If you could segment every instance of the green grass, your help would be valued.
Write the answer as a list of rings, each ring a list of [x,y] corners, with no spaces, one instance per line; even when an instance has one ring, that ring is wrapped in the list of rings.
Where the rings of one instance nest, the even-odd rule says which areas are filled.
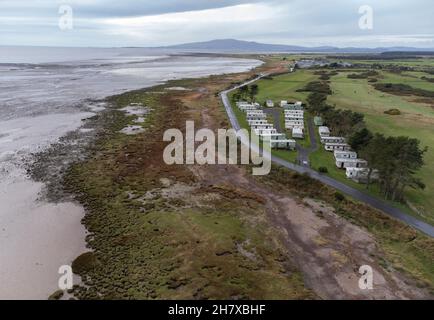
[[[292,163],[296,163],[298,153],[297,152],[297,151],[278,150],[272,150],[272,155],[280,158],[287,161]]]
[[[425,90],[434,91],[434,83],[429,82],[420,78],[424,76],[429,78],[433,76],[420,72],[404,72],[400,74],[388,72],[381,72],[382,78],[378,80],[381,83],[386,83],[401,84],[403,83],[411,86],[412,87],[421,89]]]
[[[308,122],[311,117],[311,115],[307,112],[305,110],[304,116],[305,114],[304,124],[305,128],[304,133],[304,138],[302,139],[296,139],[299,144],[304,148],[310,148],[311,146],[310,136],[308,128]]]
[[[423,146],[434,147],[434,108],[427,104],[414,102],[414,98],[410,97],[397,96],[381,92],[376,90],[368,83],[366,79],[349,79],[346,77],[348,73],[341,73],[331,79],[331,86],[334,93],[328,98],[328,102],[338,108],[361,112],[365,115],[367,125],[370,130],[392,136],[396,136],[403,135],[419,139]],[[434,223],[434,179],[430,178],[434,176],[434,149],[430,147],[425,156],[425,165],[418,174],[423,180],[426,185],[426,190],[416,190],[408,189],[406,193],[406,198],[420,211],[422,218]],[[381,75],[385,77],[380,81],[401,81],[401,83],[406,83],[406,76],[401,76],[382,72]],[[395,116],[384,114],[384,111],[393,108],[398,108],[403,115]],[[419,82],[413,82],[422,85],[426,85]]]
[[[297,89],[304,88],[305,84],[317,78],[311,71],[305,70],[298,70],[295,72],[274,77],[273,80],[263,79],[257,82],[259,90],[257,97],[257,101],[262,104],[268,99],[272,99],[275,103],[280,104],[280,101],[285,100],[289,101],[294,100],[305,101],[309,93],[305,92],[296,92]]]

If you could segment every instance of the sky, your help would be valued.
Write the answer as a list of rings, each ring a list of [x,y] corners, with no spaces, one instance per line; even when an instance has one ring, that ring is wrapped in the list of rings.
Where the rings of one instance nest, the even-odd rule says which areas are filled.
[[[430,0],[266,0],[259,1],[249,0],[38,0],[0,0],[0,45],[66,46],[71,47],[161,46],[184,43],[228,38],[267,43],[309,46],[370,47],[409,46],[423,48],[434,48],[434,2]],[[367,12],[366,6],[373,10]]]

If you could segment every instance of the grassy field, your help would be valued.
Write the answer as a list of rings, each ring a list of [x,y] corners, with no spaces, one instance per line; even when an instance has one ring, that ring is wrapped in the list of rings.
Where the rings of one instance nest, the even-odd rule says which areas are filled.
[[[381,75],[382,76],[379,80],[380,83],[388,83],[401,84],[403,83],[411,86],[412,87],[421,89],[426,90],[434,91],[434,83],[421,79],[424,76],[429,78],[434,77],[422,72],[417,72],[409,71],[407,72],[403,72],[400,74],[388,72],[382,72]]]
[[[305,101],[308,95],[308,92],[296,92],[296,90],[302,88],[307,83],[316,79],[318,77],[311,72],[306,70],[301,70],[296,72],[274,77],[273,80],[264,79],[257,82],[259,90],[257,97],[257,101],[262,104],[268,99],[271,99],[279,104],[281,100],[294,100]]]
[[[348,73],[344,72],[331,78],[331,85],[333,93],[328,99],[329,103],[339,108],[362,112],[365,116],[368,128],[375,132],[379,132],[393,136],[404,135],[420,139],[423,146],[434,147],[434,109],[431,104],[416,102],[418,97],[392,95],[375,90],[365,79],[347,79]],[[434,149],[430,147],[425,156],[426,165],[422,169],[419,174],[426,185],[426,190],[408,190],[406,195],[410,202],[427,221],[434,222],[434,182],[431,178],[434,174]],[[409,75],[400,75],[382,72],[378,78],[380,82],[387,82],[408,84],[415,87],[434,90],[434,84],[418,79],[409,82]],[[397,108],[403,113],[398,116],[391,116],[383,113],[390,108]]]

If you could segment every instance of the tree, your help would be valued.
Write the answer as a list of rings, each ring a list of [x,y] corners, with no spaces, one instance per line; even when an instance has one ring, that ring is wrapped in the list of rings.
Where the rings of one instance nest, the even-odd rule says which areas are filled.
[[[259,88],[257,84],[253,84],[250,86],[250,90],[249,93],[251,101],[253,101],[254,103],[255,97],[258,93],[259,92]]]
[[[245,98],[246,98],[247,94],[249,90],[247,86],[243,86],[239,88],[238,91],[240,95],[240,97]]]
[[[364,128],[360,130],[355,132],[351,135],[350,136],[348,140],[349,145],[357,152],[358,152],[368,145],[371,140],[373,137],[372,133],[366,128]]]
[[[404,191],[406,187],[419,188],[424,188],[425,186],[421,180],[413,175],[424,165],[423,157],[428,147],[421,149],[419,140],[403,136],[390,138],[388,142],[393,146],[395,161],[395,169],[392,175],[390,183],[389,183],[386,196],[396,201],[402,201],[404,197]]]
[[[362,148],[360,153],[362,157],[368,161],[369,165],[367,189],[371,180],[371,176],[374,168],[378,170],[380,181],[379,180],[380,188],[385,198],[395,201],[404,201],[404,192],[407,187],[424,189],[425,185],[420,179],[414,176],[417,171],[424,165],[423,156],[427,148],[420,149],[420,140],[402,136],[398,137],[386,137],[377,133],[369,142],[366,146]]]
[[[363,147],[360,151],[361,157],[368,161],[368,172],[366,188],[368,189],[370,185],[371,181],[372,174],[374,170],[379,170],[383,167],[385,163],[390,162],[391,159],[388,159],[388,153],[385,149],[386,142],[386,138],[381,134],[376,134],[370,139],[369,143]],[[385,173],[384,169],[381,173]]]

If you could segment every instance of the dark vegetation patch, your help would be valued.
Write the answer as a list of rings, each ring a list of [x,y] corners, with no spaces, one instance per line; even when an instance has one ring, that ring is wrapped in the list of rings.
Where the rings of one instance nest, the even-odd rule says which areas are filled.
[[[326,167],[322,166],[318,168],[318,172],[323,173],[328,173],[328,168]]]
[[[309,83],[304,87],[302,88],[297,90],[297,92],[313,92],[326,95],[332,94],[332,92],[330,86],[327,82],[323,81],[314,81]]]
[[[62,298],[64,294],[65,293],[61,290],[57,290],[48,297],[48,300],[58,300]]]
[[[421,79],[429,82],[434,83],[434,78],[429,78],[424,76],[422,77],[421,78]]]
[[[374,89],[384,92],[400,96],[405,96],[412,95],[416,96],[434,98],[434,91],[432,91],[416,88],[410,86],[405,84],[383,83],[378,83],[374,85]]]
[[[392,115],[401,115],[401,111],[399,109],[393,108],[385,111],[384,112],[385,114]]]
[[[340,74],[336,71],[329,71],[322,70],[314,72],[315,75],[319,75],[320,76],[319,79],[323,81],[326,81],[330,79],[331,77]]]
[[[349,74],[347,77],[347,78],[352,79],[366,79],[370,77],[378,76],[380,74],[377,71],[371,70],[369,71],[368,71],[360,73]]]
[[[93,269],[97,267],[98,263],[97,259],[94,253],[92,252],[88,252],[84,253],[79,256],[73,261],[71,266],[74,273],[79,274],[84,274],[84,273],[92,271]]]

